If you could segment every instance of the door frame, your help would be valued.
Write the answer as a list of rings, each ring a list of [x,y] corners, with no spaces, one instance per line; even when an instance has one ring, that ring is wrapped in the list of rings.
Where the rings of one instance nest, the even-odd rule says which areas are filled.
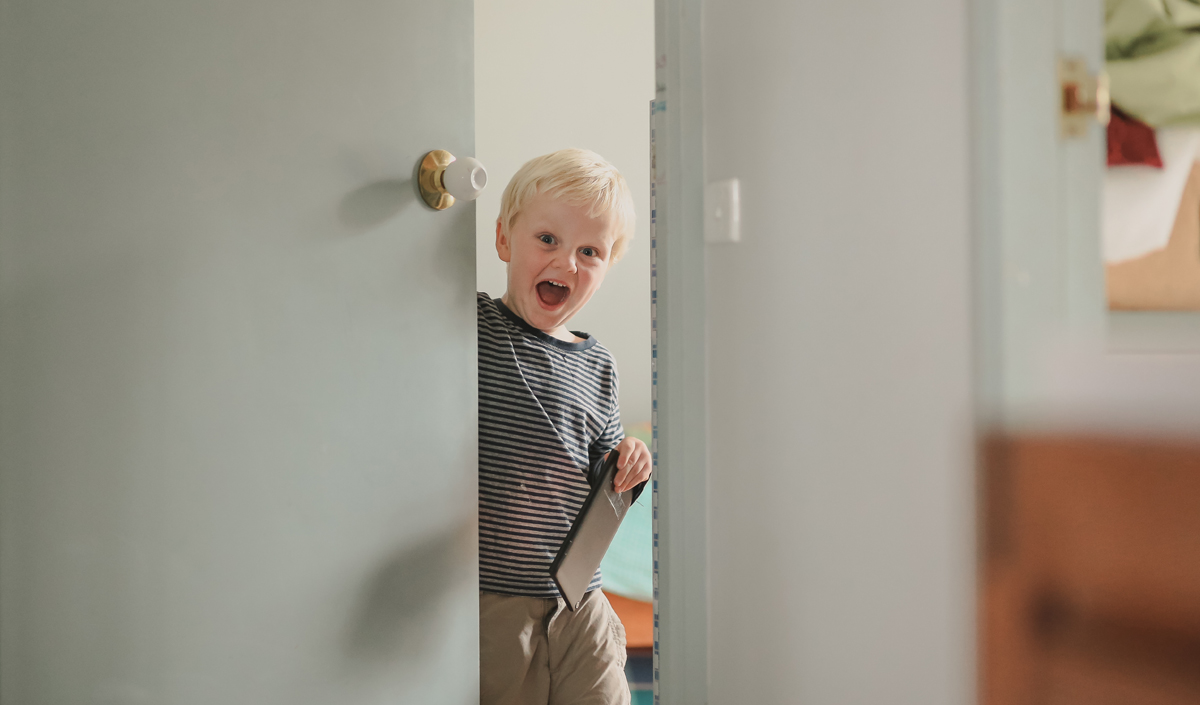
[[[704,182],[701,55],[702,3],[698,0],[655,0],[656,98],[651,110],[654,139],[651,163],[652,177],[652,373],[654,564],[654,686],[656,703],[687,705],[708,702],[707,500],[705,278],[703,230],[703,186]]]
[[[1060,56],[1081,56],[1094,74],[1104,69],[1104,9],[1102,0],[970,0],[972,102],[972,220],[975,255],[976,391],[981,420],[989,425],[1022,423],[1042,398],[1039,370],[1055,347],[1070,344],[1103,350],[1107,315],[1100,233],[1100,209],[1105,131],[1097,122],[1083,138],[1061,138],[1057,132],[1061,95],[1055,63]]]

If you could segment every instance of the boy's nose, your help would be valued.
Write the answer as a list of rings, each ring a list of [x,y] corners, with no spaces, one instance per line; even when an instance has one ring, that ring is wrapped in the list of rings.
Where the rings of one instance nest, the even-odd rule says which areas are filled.
[[[573,253],[564,256],[563,262],[564,268],[567,273],[574,274],[577,270],[577,265],[576,258]]]

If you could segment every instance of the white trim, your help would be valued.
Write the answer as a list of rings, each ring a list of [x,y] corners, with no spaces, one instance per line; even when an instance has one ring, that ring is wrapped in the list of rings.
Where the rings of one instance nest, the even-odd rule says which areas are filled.
[[[707,589],[707,469],[705,384],[705,269],[703,235],[703,158],[701,84],[701,3],[696,0],[655,0],[656,41],[655,164],[654,240],[652,253],[654,310],[653,355],[655,454],[654,490],[655,552],[655,702],[670,705],[700,705],[707,702],[708,616]]]

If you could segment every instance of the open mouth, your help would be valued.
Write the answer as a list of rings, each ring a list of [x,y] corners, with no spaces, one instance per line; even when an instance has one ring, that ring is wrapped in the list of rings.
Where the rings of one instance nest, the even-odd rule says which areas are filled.
[[[539,300],[546,308],[555,308],[562,304],[567,298],[571,289],[567,286],[558,282],[547,280],[538,283],[536,287]]]

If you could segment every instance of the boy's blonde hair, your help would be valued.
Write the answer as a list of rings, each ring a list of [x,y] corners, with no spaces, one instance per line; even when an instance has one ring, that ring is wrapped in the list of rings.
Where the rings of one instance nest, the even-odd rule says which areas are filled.
[[[525,205],[540,192],[545,192],[574,205],[586,206],[588,215],[593,218],[610,211],[615,212],[617,223],[617,236],[612,247],[610,261],[613,265],[622,258],[634,234],[635,214],[631,192],[625,180],[615,167],[592,151],[580,149],[564,149],[528,160],[514,175],[503,192],[498,221],[506,234]]]

